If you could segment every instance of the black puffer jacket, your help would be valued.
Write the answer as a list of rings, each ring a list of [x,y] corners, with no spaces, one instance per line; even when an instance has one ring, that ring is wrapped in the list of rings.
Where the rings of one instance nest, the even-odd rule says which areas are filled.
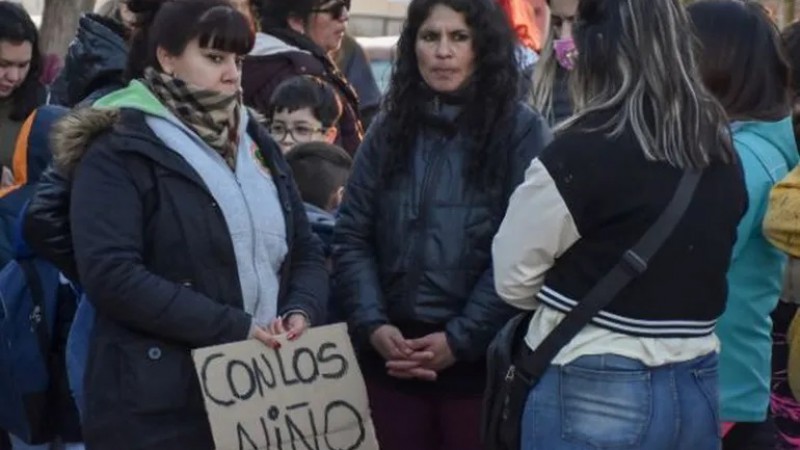
[[[123,78],[127,62],[128,48],[126,41],[126,31],[123,25],[111,19],[94,14],[87,14],[80,18],[77,34],[69,47],[64,67],[51,88],[51,103],[71,107],[89,99],[94,100],[105,94],[125,86]]]
[[[335,298],[344,309],[361,350],[366,372],[384,373],[383,364],[368,343],[369,336],[378,326],[390,323],[399,327],[406,338],[415,338],[443,330],[459,364],[440,373],[438,385],[443,386],[470,378],[470,389],[480,390],[485,352],[491,339],[514,312],[495,293],[491,265],[491,241],[502,220],[512,191],[523,180],[525,169],[552,137],[543,119],[527,107],[519,104],[514,131],[493,139],[510,138],[509,145],[503,147],[508,153],[507,177],[491,189],[478,189],[467,182],[464,175],[468,157],[466,136],[459,132],[453,136],[457,106],[445,106],[423,131],[409,157],[413,159],[412,173],[382,182],[380,174],[387,148],[382,131],[384,117],[377,118],[358,153],[334,236]]]
[[[22,225],[23,237],[36,254],[55,265],[65,276],[75,283],[79,283],[79,277],[74,257],[69,218],[70,194],[69,182],[58,169],[50,166],[42,175],[34,193],[29,202]]]

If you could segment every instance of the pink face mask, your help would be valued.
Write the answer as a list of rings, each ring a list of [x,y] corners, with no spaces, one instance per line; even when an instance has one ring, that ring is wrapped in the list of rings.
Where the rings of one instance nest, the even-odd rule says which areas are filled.
[[[554,49],[557,61],[566,70],[570,71],[574,69],[574,61],[576,50],[575,44],[573,38],[567,38],[563,39],[554,40]]]

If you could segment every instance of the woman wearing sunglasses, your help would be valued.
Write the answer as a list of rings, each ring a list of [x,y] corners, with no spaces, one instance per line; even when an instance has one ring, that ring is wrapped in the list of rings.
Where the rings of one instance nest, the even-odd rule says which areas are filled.
[[[350,153],[354,154],[364,136],[360,118],[358,97],[352,87],[336,67],[329,55],[340,48],[349,21],[350,0],[261,0],[257,5],[262,31],[257,34],[255,48],[244,62],[242,82],[246,104],[266,114],[271,109],[270,100],[275,89],[279,84],[289,78],[300,75],[310,75],[323,79],[335,88],[342,101],[345,110],[339,124],[338,143]]]

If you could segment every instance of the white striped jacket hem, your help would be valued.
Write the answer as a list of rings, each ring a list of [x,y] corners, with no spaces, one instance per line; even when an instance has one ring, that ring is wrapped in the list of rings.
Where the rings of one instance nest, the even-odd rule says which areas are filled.
[[[593,325],[624,334],[645,337],[701,337],[713,334],[717,320],[707,321],[675,320],[647,320],[627,318],[619,315],[604,311],[600,311],[592,320]],[[543,304],[564,313],[568,313],[579,303],[563,295],[545,285],[537,295],[537,299]]]

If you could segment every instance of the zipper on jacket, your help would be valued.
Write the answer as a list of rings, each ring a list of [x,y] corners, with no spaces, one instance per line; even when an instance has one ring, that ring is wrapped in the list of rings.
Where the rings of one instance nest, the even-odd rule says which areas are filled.
[[[433,176],[438,173],[441,162],[444,158],[440,151],[433,149],[431,157],[431,162],[427,164],[420,193],[420,197],[417,203],[417,213],[415,217],[416,224],[414,236],[415,241],[413,246],[414,250],[410,263],[412,268],[409,273],[407,280],[406,294],[408,299],[409,312],[413,315],[414,308],[417,302],[420,281],[422,276],[421,262],[424,255],[425,239],[422,234],[427,228],[429,211],[432,201],[432,196],[429,192],[431,188]]]

